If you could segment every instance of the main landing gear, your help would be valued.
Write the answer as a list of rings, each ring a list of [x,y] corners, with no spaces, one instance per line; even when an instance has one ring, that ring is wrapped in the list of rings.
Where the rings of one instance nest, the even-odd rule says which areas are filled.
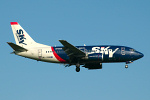
[[[76,72],[79,72],[80,70],[80,64],[78,62],[76,65]]]

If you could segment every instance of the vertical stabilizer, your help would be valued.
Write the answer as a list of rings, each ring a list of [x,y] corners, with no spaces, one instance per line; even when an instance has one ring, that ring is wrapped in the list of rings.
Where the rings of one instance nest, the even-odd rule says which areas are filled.
[[[18,45],[22,47],[27,47],[33,45],[31,44],[35,44],[35,42],[28,34],[19,24],[18,22],[10,22],[14,36],[17,46]]]

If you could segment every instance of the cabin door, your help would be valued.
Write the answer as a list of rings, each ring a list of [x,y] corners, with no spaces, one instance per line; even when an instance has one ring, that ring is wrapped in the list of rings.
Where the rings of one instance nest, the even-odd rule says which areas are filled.
[[[121,47],[121,54],[124,55],[125,55],[125,47]]]
[[[42,49],[38,49],[38,57],[41,58],[42,56]]]

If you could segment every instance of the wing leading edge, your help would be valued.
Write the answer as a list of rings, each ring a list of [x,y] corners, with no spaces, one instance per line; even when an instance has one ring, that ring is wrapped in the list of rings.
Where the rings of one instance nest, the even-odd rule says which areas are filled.
[[[69,43],[65,40],[59,40],[59,42],[65,47],[62,48],[69,57],[72,58],[76,57],[77,58],[85,57],[87,55],[82,51],[80,50],[76,47]]]

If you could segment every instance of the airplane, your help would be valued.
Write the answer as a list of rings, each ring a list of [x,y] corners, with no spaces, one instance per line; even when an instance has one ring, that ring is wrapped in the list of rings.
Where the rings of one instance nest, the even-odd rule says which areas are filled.
[[[112,63],[117,62],[115,63],[124,62],[126,63],[125,68],[129,68],[127,64],[131,63],[136,60],[142,58],[144,55],[141,53],[132,48],[125,46],[105,45],[101,45],[85,46],[87,45],[81,46],[75,46],[71,44],[65,40],[59,40],[59,42],[64,46],[60,46],[54,47],[56,46],[50,46],[38,43],[33,40],[24,29],[20,26],[18,22],[10,22],[15,40],[16,44],[15,44],[11,42],[7,42],[13,50],[12,54],[13,53],[20,56],[27,58],[33,59],[39,61],[54,63],[63,64],[67,67],[74,65],[76,66],[76,72],[79,72],[80,70],[80,66],[87,68],[90,70],[93,69],[102,69],[102,63]]]

